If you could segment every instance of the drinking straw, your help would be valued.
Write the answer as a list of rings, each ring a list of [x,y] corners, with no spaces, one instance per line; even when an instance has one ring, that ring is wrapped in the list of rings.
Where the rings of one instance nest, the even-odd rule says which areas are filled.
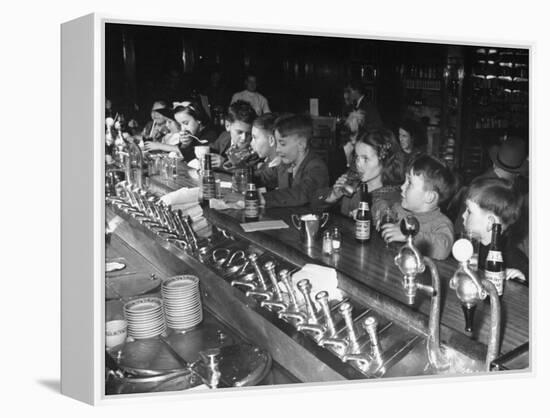
[[[154,130],[156,124],[156,120],[154,120],[153,123],[150,133],[150,136],[152,139]]]

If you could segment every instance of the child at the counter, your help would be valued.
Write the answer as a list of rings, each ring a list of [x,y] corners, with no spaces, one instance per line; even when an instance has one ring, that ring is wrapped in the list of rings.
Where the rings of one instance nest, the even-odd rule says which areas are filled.
[[[519,219],[522,202],[520,193],[512,182],[503,179],[493,178],[480,178],[472,182],[467,191],[465,201],[466,209],[462,216],[464,228],[480,241],[479,258],[478,262],[481,269],[485,265],[492,234],[492,225],[499,222],[502,226],[503,238],[502,246],[504,262],[506,269],[506,279],[515,278],[522,281],[526,280],[525,276],[528,272],[528,258],[507,239],[507,233],[510,227]]]
[[[456,180],[450,169],[446,165],[435,158],[424,154],[416,158],[411,164],[404,183],[401,187],[402,193],[402,201],[394,205],[394,209],[398,215],[399,220],[408,215],[414,215],[418,220],[421,228],[413,241],[423,255],[436,259],[446,259],[449,255],[454,241],[454,231],[453,224],[440,210],[439,206],[449,199],[454,190]],[[381,226],[383,239],[388,242],[402,242],[407,238],[401,233],[399,222],[395,224],[386,224]]]
[[[276,188],[278,184],[266,184],[265,177],[269,178],[269,172],[277,167],[282,162],[277,153],[277,144],[275,137],[274,128],[278,115],[273,113],[265,113],[255,119],[252,128],[252,136],[251,147],[261,160],[253,166],[254,183],[258,186],[266,186],[268,191]]]
[[[275,122],[274,132],[277,143],[277,153],[281,160],[281,164],[274,168],[266,175],[265,182],[269,184],[276,184],[277,188],[262,195],[261,199],[267,208],[276,207],[302,206],[312,202],[316,198],[318,189],[327,187],[329,182],[328,169],[324,161],[309,148],[309,144],[313,131],[312,121],[309,116],[289,114],[279,117]]]
[[[214,143],[210,146],[212,154],[212,166],[216,168],[222,166],[232,152],[236,152],[242,154],[251,152],[250,148],[252,124],[256,117],[256,113],[249,103],[241,100],[237,100],[229,106],[226,121],[226,131],[221,133]]]

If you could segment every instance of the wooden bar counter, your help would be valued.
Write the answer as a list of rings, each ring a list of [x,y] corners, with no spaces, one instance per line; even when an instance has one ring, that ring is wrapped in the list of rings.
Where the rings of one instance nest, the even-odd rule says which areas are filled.
[[[307,208],[286,208],[265,210],[262,219],[281,219],[291,227],[284,229],[247,233],[242,229],[243,215],[241,210],[230,209],[221,211],[204,208],[205,216],[210,223],[222,227],[238,238],[249,243],[251,247],[274,254],[286,268],[296,270],[309,263],[333,267],[337,273],[339,288],[357,304],[382,313],[390,322],[398,324],[404,335],[411,335],[411,345],[417,344],[415,335],[425,338],[428,334],[428,314],[430,310],[430,298],[419,291],[414,305],[407,305],[402,283],[402,276],[394,262],[398,246],[393,244],[387,248],[378,234],[374,233],[369,244],[359,245],[353,238],[353,220],[337,215],[331,215],[327,227],[338,226],[344,235],[340,252],[329,256],[322,254],[320,241],[308,249],[302,245],[299,234],[290,221],[291,214],[307,213]],[[181,274],[180,266],[194,269],[201,278],[203,299],[208,309],[221,320],[246,338],[265,348],[269,347],[274,360],[300,381],[311,382],[362,378],[361,373],[326,350],[317,346],[313,340],[300,333],[236,289],[232,287],[199,261],[168,243],[158,244],[153,234],[139,228],[139,223],[126,218],[116,232],[123,240],[155,265],[161,265],[172,274]],[[458,264],[452,258],[436,263],[441,280],[441,343],[472,359],[483,361],[486,355],[490,321],[490,303],[479,302],[475,316],[474,335],[464,333],[464,320],[461,306],[454,291],[449,288],[449,281]],[[502,306],[501,353],[506,353],[529,340],[529,287],[510,281],[506,283]],[[156,176],[150,178],[150,192],[160,195],[185,187],[197,187],[198,177],[195,170],[180,164],[177,178],[163,178]],[[216,177],[226,181],[230,180],[230,175],[216,172]],[[107,217],[108,221],[121,215],[108,210]],[[431,284],[425,273],[418,280],[425,284]],[[394,377],[408,375],[406,366]]]
[[[277,208],[264,211],[263,219],[281,219],[289,225],[290,229],[245,233],[239,224],[244,222],[242,211],[231,209],[223,211],[206,210],[206,217],[213,222],[222,225],[231,231],[273,252],[295,264],[302,265],[307,262],[334,267],[340,275],[353,279],[356,283],[350,283],[344,290],[356,290],[355,286],[364,285],[403,304],[404,309],[428,315],[430,304],[429,298],[419,292],[416,304],[410,307],[406,305],[406,299],[402,286],[402,276],[393,260],[395,256],[398,246],[393,244],[387,249],[379,234],[374,233],[369,244],[361,246],[355,242],[353,233],[354,224],[352,220],[333,213],[327,226],[340,226],[344,238],[339,255],[323,256],[320,239],[313,248],[305,248],[300,241],[299,232],[292,226],[290,215],[294,213],[307,213],[307,208]],[[502,338],[501,352],[505,353],[524,343],[529,341],[529,287],[514,281],[507,281],[502,302]],[[442,282],[442,310],[441,324],[464,335],[464,318],[460,304],[454,291],[449,288],[449,281],[457,267],[457,262],[451,257],[445,260],[436,262]],[[151,179],[154,190],[161,194],[176,190],[182,187],[197,187],[199,178],[194,170],[181,163],[177,179],[162,179],[159,175]],[[473,340],[486,344],[490,325],[490,307],[488,302],[479,303],[475,315],[474,334],[470,336]],[[230,176],[224,173],[216,173],[216,177],[228,181]],[[427,276],[421,281],[426,284],[430,284]]]

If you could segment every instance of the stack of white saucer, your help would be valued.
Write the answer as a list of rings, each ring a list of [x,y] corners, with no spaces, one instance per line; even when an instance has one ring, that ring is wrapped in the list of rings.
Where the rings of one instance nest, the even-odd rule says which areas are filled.
[[[181,275],[166,279],[162,284],[161,291],[164,302],[164,311],[167,325],[171,328],[176,329],[189,329],[199,324],[203,318],[203,314],[199,288],[199,280],[196,276],[190,275]]]
[[[166,330],[166,325],[163,312],[163,300],[157,297],[142,297],[144,298],[135,299],[129,302],[124,305],[124,313],[128,326],[128,335],[136,339],[152,338],[161,334]]]

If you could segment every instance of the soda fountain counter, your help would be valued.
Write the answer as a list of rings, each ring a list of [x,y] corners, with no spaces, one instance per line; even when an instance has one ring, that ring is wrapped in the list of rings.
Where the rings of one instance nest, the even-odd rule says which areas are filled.
[[[487,346],[490,338],[497,338],[500,350],[497,354],[504,354],[529,341],[529,287],[512,281],[507,282],[501,304],[500,327],[491,314],[492,305],[486,301],[477,304],[473,333],[466,334],[461,302],[448,283],[458,267],[454,258],[435,262],[436,269],[428,268],[416,278],[420,290],[433,283],[433,292],[418,291],[412,303],[405,291],[403,275],[394,261],[399,247],[392,245],[387,248],[378,233],[374,232],[369,243],[360,246],[353,238],[353,220],[330,214],[327,227],[338,226],[343,236],[341,251],[329,255],[323,254],[321,238],[308,248],[301,243],[299,231],[292,226],[291,215],[307,212],[296,208],[269,209],[262,213],[261,220],[282,220],[289,225],[288,229],[253,232],[245,232],[240,225],[244,219],[243,211],[234,209],[218,210],[203,208],[209,224],[198,237],[168,213],[160,218],[174,225],[174,231],[181,230],[189,239],[185,243],[171,234],[151,227],[151,223],[128,204],[115,197],[106,199],[106,220],[118,246],[129,249],[166,276],[194,273],[200,280],[200,290],[206,317],[223,325],[228,333],[269,353],[279,379],[272,379],[272,383],[335,381],[353,379],[431,375],[450,375],[487,371],[489,361]],[[309,280],[299,281],[293,292],[283,292],[291,274],[309,263],[335,268],[343,299],[331,300],[324,291],[313,294]],[[196,187],[199,181],[195,171],[181,163],[177,178],[150,177],[149,193],[159,196],[185,186]],[[515,369],[529,368],[526,355],[515,363]],[[228,180],[228,174],[216,173],[217,178]],[[144,202],[138,197],[135,206]]]

